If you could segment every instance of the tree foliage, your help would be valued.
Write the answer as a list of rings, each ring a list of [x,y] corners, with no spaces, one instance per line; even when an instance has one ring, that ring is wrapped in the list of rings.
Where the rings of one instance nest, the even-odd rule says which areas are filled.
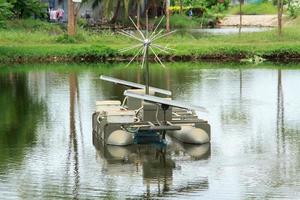
[[[46,4],[40,2],[42,1],[39,0],[8,0],[13,6],[12,12],[13,11],[15,17],[20,18],[24,18],[35,17],[42,18],[46,16],[46,8],[47,8]]]
[[[300,13],[300,0],[290,0],[288,3],[288,8],[287,8],[289,16],[293,18],[296,18]]]
[[[39,0],[0,0],[0,23],[4,21],[9,18],[27,18],[31,17],[44,18],[46,15],[46,10],[47,6]]]
[[[228,8],[230,1],[231,0],[182,0],[183,7],[184,6],[202,6],[210,9],[216,6],[222,5],[226,8]],[[173,0],[171,1],[172,5],[178,5],[182,2],[179,0]]]
[[[0,26],[1,28],[4,24],[4,20],[5,20],[11,16],[12,14],[12,5],[5,0],[0,0]]]

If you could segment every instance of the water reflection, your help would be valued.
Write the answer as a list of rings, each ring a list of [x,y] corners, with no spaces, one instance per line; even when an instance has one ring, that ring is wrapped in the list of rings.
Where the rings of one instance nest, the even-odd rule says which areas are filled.
[[[70,106],[69,118],[70,122],[69,146],[68,155],[68,163],[70,163],[71,156],[73,153],[73,163],[74,183],[72,193],[73,195],[73,199],[78,199],[78,194],[80,183],[79,165],[78,154],[78,145],[76,128],[75,115],[75,101],[78,94],[78,84],[77,75],[73,73],[72,72],[69,76]],[[78,97],[77,100],[79,99]]]
[[[240,85],[239,83],[240,87],[240,99],[242,99],[243,85],[243,77],[242,70],[243,69],[239,68],[239,79]]]
[[[285,144],[285,134],[284,115],[284,100],[282,82],[282,73],[280,69],[278,71],[277,90],[277,116],[276,125],[277,135],[278,147],[283,146],[283,148],[285,147],[284,142]],[[277,153],[280,154],[280,149],[277,149]],[[283,150],[285,151],[284,148]]]
[[[26,74],[21,74],[10,73],[7,75],[0,74],[0,113],[0,171],[6,168],[7,165],[17,167],[23,159],[25,152],[24,152],[26,148],[35,145],[37,128],[40,121],[42,121],[44,114],[46,111],[44,102],[36,99],[31,95],[28,87],[27,76]]]
[[[102,140],[99,140],[95,137],[93,137],[93,143],[97,151],[97,158],[102,165],[106,174],[114,176],[119,176],[123,174],[127,174],[142,173],[143,181],[145,188],[145,193],[139,198],[146,198],[161,197],[171,195],[178,193],[192,193],[199,190],[203,191],[208,189],[208,178],[204,177],[200,180],[195,180],[192,182],[181,183],[180,187],[174,187],[172,182],[174,177],[173,172],[175,170],[180,170],[180,160],[195,160],[208,159],[210,156],[210,144],[200,145],[196,145],[184,144],[170,138],[167,138],[168,142],[167,146],[162,144],[142,145],[132,145],[124,147],[117,146],[105,145]],[[101,162],[103,160],[106,162]]]
[[[248,105],[247,98],[246,100],[243,96],[243,90],[245,90],[243,83],[243,71],[240,67],[237,72],[237,69],[233,75],[235,75],[237,80],[235,84],[231,89],[234,90],[236,95],[231,95],[232,91],[225,91],[228,92],[228,97],[224,97],[228,99],[226,104],[222,105],[221,112],[221,116],[224,123],[223,124],[223,125],[226,130],[228,126],[235,126],[242,125],[244,129],[244,127],[249,126],[250,122],[250,111],[247,107]]]
[[[123,88],[99,80],[99,74],[135,81],[142,80],[141,73],[136,73],[141,69],[133,67],[93,65],[89,66],[84,65],[34,66],[21,66],[17,68],[0,68],[0,198],[10,197],[14,199],[38,198],[53,199],[91,199],[108,198],[113,199],[132,198],[175,199],[188,198],[227,199],[276,198],[299,199],[300,175],[300,109],[300,96],[298,91],[300,72],[299,68],[287,69],[267,65],[262,68],[225,66],[216,64],[180,63],[172,63],[167,70],[154,66],[151,81],[154,86],[173,90],[175,99],[207,107],[209,111],[209,120],[212,126],[212,147],[187,145],[171,140],[166,149],[151,146],[147,147],[108,148],[92,146],[92,133],[91,116],[95,108],[95,101],[101,99],[122,99]]]

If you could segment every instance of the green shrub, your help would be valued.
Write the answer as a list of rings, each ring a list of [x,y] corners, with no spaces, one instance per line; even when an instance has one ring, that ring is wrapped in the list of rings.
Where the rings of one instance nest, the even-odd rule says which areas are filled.
[[[222,7],[223,10],[228,9],[229,5],[231,1],[229,0],[204,0],[204,3],[205,7],[210,8],[210,9],[216,7]]]
[[[189,16],[175,14],[170,17],[170,24],[171,28],[184,29],[189,28],[193,28],[200,27],[200,24],[196,21],[192,19],[194,18],[187,17]],[[164,24],[165,24],[165,22],[161,23]]]
[[[46,18],[47,5],[39,0],[8,0],[12,5],[12,12],[13,12],[15,17],[20,19],[21,18],[29,18],[33,17],[38,18]]]
[[[70,51],[71,55],[74,56],[83,57],[87,56],[92,57],[102,57],[115,56],[117,55],[117,51],[110,48],[106,46],[102,45],[92,45],[89,47],[87,47],[79,49],[78,49],[77,53],[75,50]]]
[[[206,12],[206,8],[202,6],[198,6],[192,7],[188,6],[190,7],[183,7],[182,11],[184,11],[182,12],[186,14],[184,15],[188,15],[189,11],[192,10],[193,14],[193,16],[201,17]],[[180,14],[180,7],[178,6],[173,6],[169,8],[170,11],[172,15]]]
[[[57,24],[53,24],[46,21],[44,21],[37,19],[15,19],[11,20],[8,20],[6,23],[7,29],[14,30],[29,32],[46,32],[52,34],[62,34],[63,32],[63,27],[60,26],[62,25]]]
[[[288,3],[288,9],[287,7],[288,14],[290,17],[295,18],[300,14],[300,0],[290,0]]]
[[[77,25],[80,27],[84,28],[87,27],[88,24],[86,19],[82,18],[79,18],[77,21]]]
[[[74,36],[69,36],[68,34],[64,34],[59,36],[58,36],[55,41],[59,43],[67,44],[69,43],[73,44],[71,43],[78,43],[86,41],[84,36],[82,35],[84,34],[77,34]]]

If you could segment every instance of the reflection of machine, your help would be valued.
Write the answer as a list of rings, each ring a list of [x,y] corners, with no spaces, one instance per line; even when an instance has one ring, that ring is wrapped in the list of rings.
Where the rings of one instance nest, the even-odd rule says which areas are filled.
[[[178,155],[182,154],[187,155],[193,160],[200,160],[209,158],[211,153],[210,146],[210,144],[208,143],[200,145],[188,144],[182,143],[176,140],[172,140],[172,142],[170,146],[171,149],[177,153],[177,155]]]
[[[200,145],[186,145],[178,142],[168,137],[167,136],[168,145],[157,144],[153,145],[146,144],[140,145],[120,146],[106,145],[103,141],[99,142],[97,138],[93,138],[93,142],[100,160],[106,173],[112,175],[123,175],[133,174],[139,171],[142,172],[143,182],[147,189],[147,193],[146,196],[153,196],[153,191],[157,186],[157,191],[160,193],[166,192],[171,190],[175,192],[187,191],[201,187],[205,189],[208,188],[208,179],[198,181],[196,180],[191,183],[188,180],[186,184],[183,184],[179,187],[172,187],[174,177],[173,170],[181,170],[180,162],[176,163],[176,160],[180,160],[182,156],[187,157],[192,160],[207,159],[210,155],[210,144]]]

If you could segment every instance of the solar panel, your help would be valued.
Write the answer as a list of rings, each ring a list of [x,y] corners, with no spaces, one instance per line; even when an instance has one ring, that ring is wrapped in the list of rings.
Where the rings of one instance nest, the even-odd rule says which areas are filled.
[[[103,75],[99,77],[101,78],[99,79],[115,83],[116,84],[118,84],[131,87],[132,88],[141,89],[145,89],[145,85],[140,84],[123,80],[106,76]],[[172,95],[172,92],[167,90],[162,89],[153,87],[149,87],[149,89],[157,93],[163,94],[166,95],[170,95],[168,96]]]
[[[168,105],[174,107],[190,110],[195,110],[203,112],[207,112],[206,108],[199,106],[188,105],[188,104],[172,100],[167,99],[154,96],[147,95],[143,94],[139,94],[128,91],[125,91],[124,94],[126,96],[143,100],[154,103],[157,103],[163,105]]]

